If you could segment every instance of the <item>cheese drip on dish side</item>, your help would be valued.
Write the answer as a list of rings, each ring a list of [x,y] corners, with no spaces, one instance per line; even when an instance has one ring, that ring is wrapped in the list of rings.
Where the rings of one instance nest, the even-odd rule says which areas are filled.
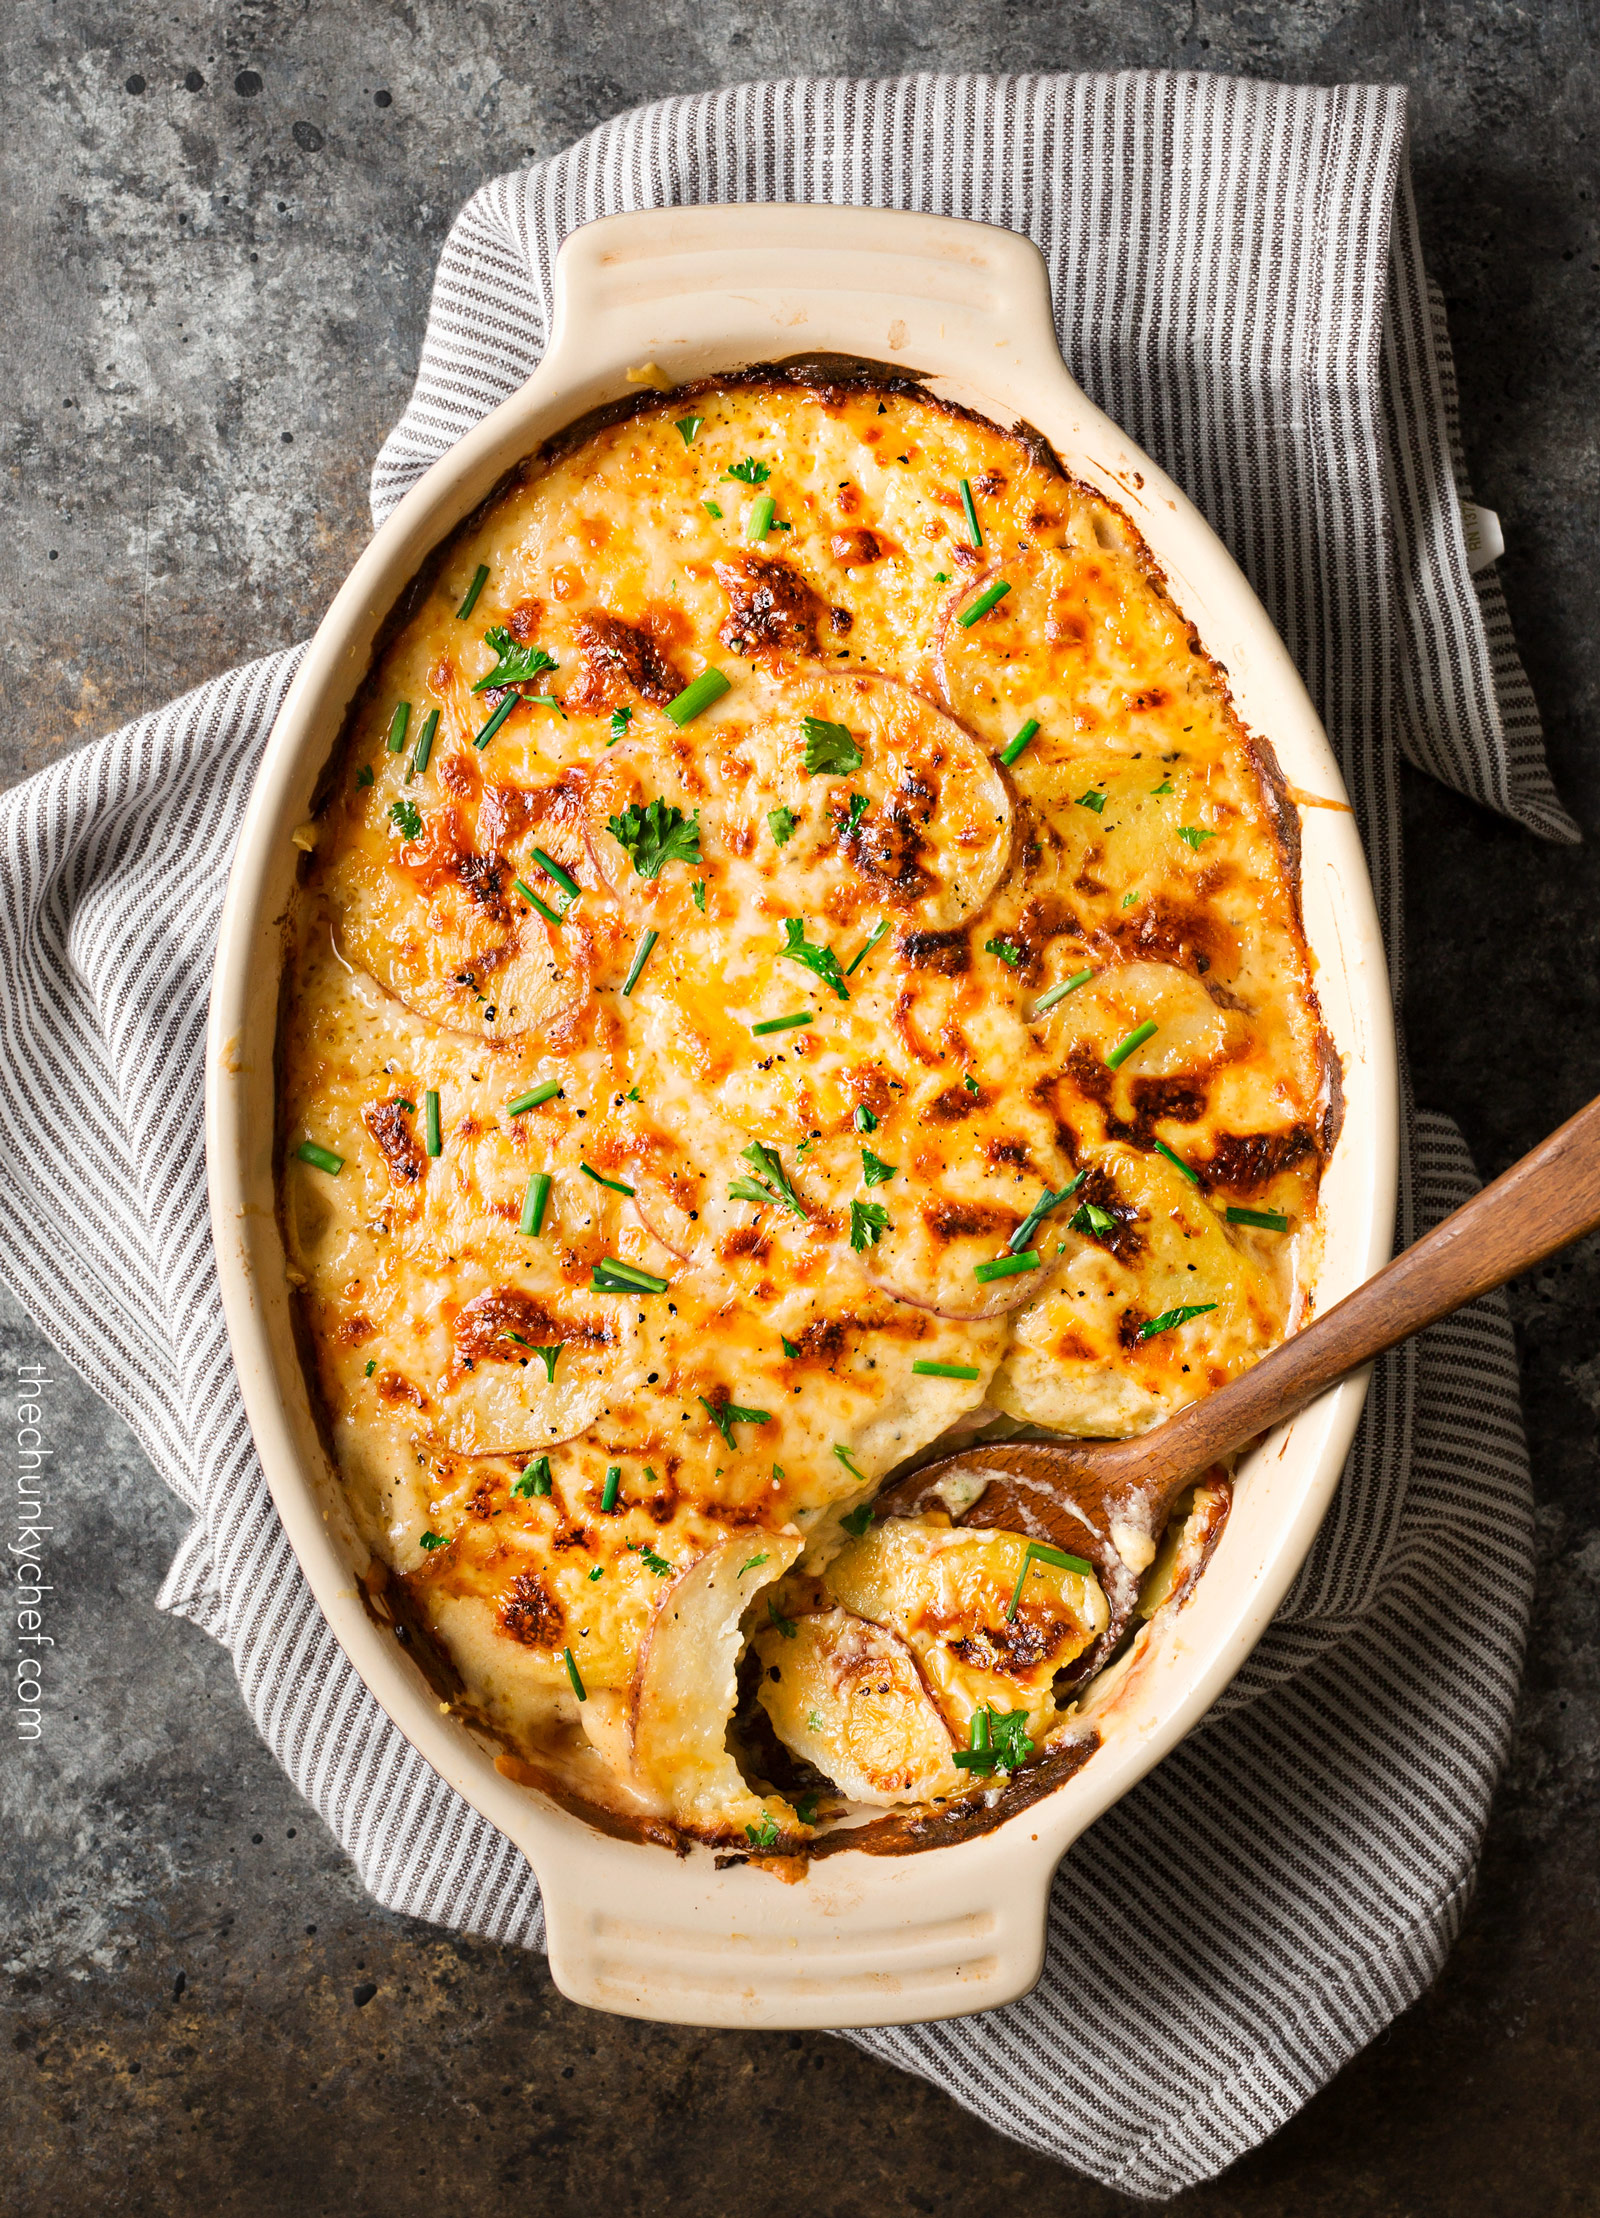
[[[866,1504],[906,1462],[995,1427],[1117,1437],[1143,1430],[1259,1359],[1296,1322],[1337,1109],[1297,906],[1295,829],[1268,752],[1239,729],[1224,688],[1125,517],[1020,439],[904,387],[755,374],[651,402],[540,454],[451,544],[353,711],[296,900],[280,1057],[281,1220],[322,1411],[349,1505],[397,1614],[524,1776],[628,1824],[755,1849],[797,1849],[857,1809],[956,1809],[1078,1730],[1070,1667],[1107,1621],[1094,1577],[1023,1562],[1024,1539],[923,1518],[871,1527]],[[1205,1551],[1226,1512],[1208,1495]]]

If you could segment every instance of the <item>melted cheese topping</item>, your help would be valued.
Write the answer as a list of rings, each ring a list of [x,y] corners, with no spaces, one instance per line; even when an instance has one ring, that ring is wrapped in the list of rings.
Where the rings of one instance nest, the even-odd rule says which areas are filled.
[[[1107,1622],[1096,1582],[1032,1564],[1009,1618],[1024,1542],[921,1519],[859,1535],[857,1511],[887,1476],[944,1437],[1006,1421],[1107,1436],[1137,1431],[1252,1364],[1291,1324],[1329,1126],[1324,1050],[1276,786],[1127,520],[1015,438],[906,390],[755,376],[650,405],[539,457],[460,535],[378,663],[343,743],[297,903],[281,1058],[282,1220],[334,1450],[362,1531],[460,1680],[459,1703],[564,1790],[629,1817],[747,1846],[803,1842],[827,1806],[948,1801],[983,1783],[952,1759],[982,1716],[1024,1716],[1034,1747],[1069,1726],[1058,1675]],[[1062,1197],[1029,1235],[1035,1269],[982,1276],[1047,1190]],[[677,696],[710,669],[727,690],[686,722]],[[337,1176],[298,1155],[306,1141],[343,1159]],[[975,547],[959,493],[967,480],[982,527]]]

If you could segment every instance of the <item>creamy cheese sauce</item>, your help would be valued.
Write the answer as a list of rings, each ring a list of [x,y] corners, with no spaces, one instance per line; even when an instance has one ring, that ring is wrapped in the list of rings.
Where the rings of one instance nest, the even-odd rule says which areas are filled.
[[[532,1776],[628,1820],[757,1849],[800,1847],[852,1808],[950,1806],[1074,1729],[1059,1675],[1107,1622],[1095,1580],[1022,1562],[1023,1541],[924,1519],[866,1530],[862,1509],[885,1478],[939,1441],[1022,1424],[1087,1436],[1135,1433],[1250,1365],[1295,1322],[1336,1110],[1298,910],[1293,810],[1127,519],[1021,439],[900,385],[756,375],[652,401],[536,457],[456,539],[380,657],[340,749],[294,909],[279,1083],[282,1223],[332,1448],[361,1532],[392,1579],[386,1604],[447,1660],[456,1699]],[[990,1272],[1031,1214],[1026,1271]]]

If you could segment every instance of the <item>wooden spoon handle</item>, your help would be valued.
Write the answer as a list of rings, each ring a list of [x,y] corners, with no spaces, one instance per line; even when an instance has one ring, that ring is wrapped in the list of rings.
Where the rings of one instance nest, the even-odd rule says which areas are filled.
[[[1217,1393],[1187,1408],[1126,1451],[1147,1450],[1147,1475],[1154,1483],[1177,1482],[1280,1422],[1377,1355],[1538,1263],[1600,1225],[1600,1104],[1597,1098],[1485,1189],[1338,1304]]]

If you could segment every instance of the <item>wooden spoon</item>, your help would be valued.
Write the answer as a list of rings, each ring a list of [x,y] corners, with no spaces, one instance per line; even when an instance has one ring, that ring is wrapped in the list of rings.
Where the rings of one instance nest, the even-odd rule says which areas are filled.
[[[1121,1441],[1066,1440],[1001,1443],[958,1452],[906,1475],[881,1493],[873,1508],[878,1519],[944,1509],[957,1524],[1026,1533],[1090,1560],[1110,1603],[1110,1624],[1073,1673],[1084,1678],[1115,1648],[1136,1607],[1140,1580],[1180,1493],[1218,1459],[1247,1445],[1374,1357],[1538,1263],[1600,1225],[1600,1102],[1597,1098],[1513,1167],[1337,1305],[1234,1380],[1141,1436]]]

